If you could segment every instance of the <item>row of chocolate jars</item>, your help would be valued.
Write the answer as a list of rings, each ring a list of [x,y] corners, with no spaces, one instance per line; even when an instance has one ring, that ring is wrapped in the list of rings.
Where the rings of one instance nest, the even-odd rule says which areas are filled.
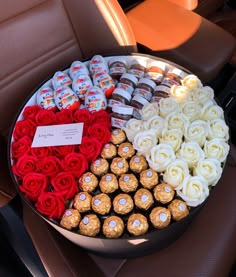
[[[127,228],[128,233],[134,236],[142,235],[153,228],[162,229],[166,227],[171,223],[171,219],[177,221],[188,215],[189,211],[185,203],[181,200],[175,199],[175,192],[171,186],[160,182],[158,174],[148,167],[146,160],[143,156],[137,156],[131,144],[126,141],[125,133],[121,129],[112,131],[111,143],[106,144],[101,154],[101,157],[91,164],[90,168],[91,172],[87,172],[81,176],[79,183],[82,191],[75,196],[70,209],[66,210],[60,224],[67,229],[71,229],[78,228],[80,233],[84,235],[93,236],[99,235],[102,225],[102,233],[109,238],[116,238],[121,236]]]

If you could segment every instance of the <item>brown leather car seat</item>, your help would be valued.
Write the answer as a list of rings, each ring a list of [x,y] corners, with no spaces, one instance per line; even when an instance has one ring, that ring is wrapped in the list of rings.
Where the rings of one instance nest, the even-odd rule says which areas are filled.
[[[35,87],[55,71],[70,64],[73,60],[87,58],[95,54],[129,53],[131,51],[137,51],[136,40],[126,17],[118,4],[116,0],[36,0],[6,1],[0,0],[1,7],[0,12],[0,98],[0,154],[0,183],[1,189],[0,204],[5,205],[8,200],[15,195],[15,191],[7,169],[6,141],[15,116],[21,105]],[[232,245],[236,238],[235,228],[236,224],[234,199],[235,187],[232,181],[235,177],[235,167],[227,165],[224,177],[215,192],[206,204],[197,218],[182,237],[169,247],[159,252],[147,257],[130,260],[107,259],[89,254],[63,237],[54,230],[26,205],[24,203],[24,222],[46,270],[49,276],[134,276],[143,276],[144,272],[150,276],[154,276],[158,273],[162,276],[223,276],[228,273],[235,257],[236,250]],[[225,49],[225,64],[234,46],[234,40],[226,34],[229,45]],[[218,66],[213,63],[211,74],[223,67],[223,60]],[[193,49],[189,49],[186,55],[190,54]],[[224,35],[220,30],[219,36]]]

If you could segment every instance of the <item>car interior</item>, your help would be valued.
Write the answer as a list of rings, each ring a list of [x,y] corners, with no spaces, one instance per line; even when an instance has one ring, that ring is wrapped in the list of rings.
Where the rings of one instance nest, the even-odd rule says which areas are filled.
[[[140,1],[126,0],[36,0],[6,1],[0,0],[0,59],[1,63],[0,78],[0,207],[0,239],[1,243],[0,254],[0,276],[95,276],[111,277],[140,276],[236,276],[236,207],[234,203],[236,191],[235,181],[236,175],[236,103],[235,99],[236,87],[236,6],[234,0],[146,0]],[[222,177],[211,195],[184,233],[167,247],[151,254],[130,259],[122,259],[102,256],[97,253],[91,253],[66,239],[47,223],[21,198],[11,177],[8,161],[9,151],[9,135],[16,116],[23,103],[33,90],[56,71],[66,67],[76,60],[86,60],[96,54],[103,55],[129,54],[131,53],[146,54],[162,58],[180,65],[199,77],[207,85],[211,86],[215,92],[216,101],[224,108],[226,121],[229,125],[231,137],[230,142],[231,148]]]

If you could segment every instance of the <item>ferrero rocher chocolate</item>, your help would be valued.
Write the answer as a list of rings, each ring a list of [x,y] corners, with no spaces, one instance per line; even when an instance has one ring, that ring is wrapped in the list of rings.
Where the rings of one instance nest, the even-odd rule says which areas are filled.
[[[146,217],[141,214],[137,213],[138,214],[133,214],[129,217],[127,225],[127,230],[128,228],[129,233],[135,236],[138,236],[144,234],[148,231],[149,225]]]
[[[110,166],[110,168],[113,173],[117,175],[119,175],[123,174],[127,172],[129,168],[128,161],[127,163],[126,159],[117,157],[115,159],[114,157]]]
[[[103,234],[108,238],[117,238],[121,236],[124,230],[124,225],[123,221],[120,217],[116,216],[111,216],[107,218],[106,218],[103,225]]]
[[[79,181],[79,185],[82,191],[91,192],[95,190],[98,184],[98,180],[96,176],[92,173],[90,172],[86,172],[88,173],[84,173],[80,178]]]
[[[154,188],[154,195],[155,199],[163,204],[169,203],[169,202],[173,200],[175,192],[172,186],[168,184],[163,183],[158,185]]]
[[[148,189],[152,189],[154,187],[158,184],[158,180],[159,180],[157,172],[152,169],[151,170],[150,168],[145,170],[140,173],[140,182],[143,186],[144,187]]]
[[[71,228],[76,228],[78,226],[81,219],[81,216],[78,210],[74,209],[66,209],[64,213],[60,222],[60,225],[65,228],[69,230],[73,229]]]
[[[116,156],[117,152],[116,146],[111,143],[106,143],[108,144],[105,144],[101,152],[101,157],[105,159],[111,159]]]
[[[91,209],[91,205],[92,197],[88,192],[81,192],[77,194],[76,195],[74,199],[74,208],[76,209],[80,212],[86,212],[90,210]]]
[[[134,197],[134,201],[136,206],[141,209],[147,210],[151,207],[154,202],[152,194],[149,190],[142,188],[135,193]]]
[[[124,215],[129,213],[134,208],[134,204],[132,199],[130,195],[126,194],[120,194],[116,196],[113,201],[113,205],[114,211],[118,214]]]
[[[90,168],[93,173],[98,176],[99,176],[103,175],[107,173],[109,168],[109,164],[106,159],[100,158],[97,159],[91,164]]]
[[[170,210],[172,217],[175,221],[178,221],[185,217],[189,214],[189,211],[187,206],[185,202],[181,200],[175,199],[168,205],[168,209]]]
[[[128,142],[123,142],[125,143],[121,143],[118,148],[118,155],[123,158],[130,158],[135,154],[135,150],[132,145],[132,144]]]
[[[95,212],[99,214],[103,215],[108,214],[111,208],[111,201],[110,197],[106,194],[105,193],[102,193],[98,194],[92,198],[92,208],[94,211]]]
[[[119,187],[117,179],[115,175],[111,173],[109,173],[103,176],[102,177],[99,183],[100,190],[104,193],[108,193],[106,194],[112,193],[118,189]]]
[[[121,129],[116,129],[112,131],[111,136],[111,142],[116,145],[119,144],[120,144],[126,140],[126,136],[125,132]]]
[[[131,192],[136,191],[136,190],[138,186],[138,181],[134,174],[129,174],[125,173],[127,174],[122,174],[119,179],[119,186],[122,191],[127,193]]]
[[[99,233],[101,225],[100,221],[97,216],[98,215],[92,214],[88,214],[80,221],[79,228],[80,234],[88,236],[94,237]]]
[[[163,207],[157,207],[153,209],[150,214],[150,220],[153,226],[158,229],[162,229],[166,227],[170,224],[171,218],[171,214],[169,210]]]
[[[148,165],[146,160],[144,156],[135,155],[131,158],[130,163],[130,169],[134,172],[139,173],[144,170],[147,169]]]

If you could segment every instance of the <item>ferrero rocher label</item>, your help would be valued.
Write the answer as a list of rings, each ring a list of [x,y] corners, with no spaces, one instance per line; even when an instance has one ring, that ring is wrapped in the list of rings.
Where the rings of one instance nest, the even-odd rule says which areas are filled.
[[[178,221],[185,217],[189,214],[189,211],[187,206],[185,202],[181,200],[177,199],[175,199],[168,205],[168,209],[170,210],[172,216],[175,221]]]
[[[111,142],[116,145],[119,144],[120,144],[126,140],[126,136],[125,132],[121,129],[116,129],[112,131],[111,136]]]
[[[81,220],[79,226],[79,230],[80,234],[89,236],[94,237],[99,233],[101,225],[100,221],[97,216],[98,215],[92,214],[88,214]]]
[[[162,229],[167,227],[170,223],[171,219],[171,214],[169,210],[163,207],[156,207],[151,211],[150,216],[150,220],[153,226],[158,229]]]
[[[126,194],[120,194],[116,196],[113,201],[113,206],[114,210],[117,214],[121,214],[123,215],[127,214],[133,210],[134,206],[133,200],[132,199],[130,195]]]
[[[109,164],[107,160],[102,158],[99,158],[93,162],[90,167],[91,170],[95,175],[100,176],[107,173],[109,168]]]
[[[172,186],[168,184],[163,184],[165,183],[157,185],[154,189],[154,195],[155,199],[163,204],[169,203],[174,197],[175,192]]]
[[[102,177],[99,183],[100,190],[104,193],[108,193],[106,194],[112,193],[118,189],[119,187],[117,179],[115,175],[111,173],[109,173],[103,176]]]
[[[143,235],[144,234],[148,231],[149,225],[147,219],[144,215],[140,214],[136,213],[138,214],[133,214],[129,217],[127,225],[127,230],[128,228],[129,233],[135,236]]]
[[[78,210],[80,212],[86,212],[90,210],[91,208],[91,204],[92,196],[87,192],[81,192],[77,194],[74,199],[74,208]]]
[[[101,152],[101,157],[105,159],[111,159],[116,156],[117,152],[116,146],[111,143],[106,143]]]
[[[102,193],[98,194],[92,198],[92,208],[94,211],[95,212],[99,214],[103,215],[108,214],[111,208],[111,201],[110,197],[106,194],[105,193]]]
[[[129,168],[128,162],[123,158],[120,158],[118,157],[113,159],[111,164],[110,166],[111,170],[114,174],[119,175],[123,174],[127,172]]]
[[[79,181],[79,185],[82,191],[83,190],[85,192],[91,192],[95,190],[98,184],[98,180],[96,176],[92,173],[91,172],[87,172],[85,173],[80,177]]]
[[[149,190],[142,188],[135,193],[134,198],[135,204],[138,208],[142,209],[147,210],[151,207],[154,202],[152,194]]]
[[[130,169],[134,172],[139,173],[144,170],[147,169],[148,165],[146,160],[144,156],[140,155],[141,156],[135,155],[130,159]]]
[[[116,216],[111,216],[107,218],[106,218],[103,225],[103,234],[108,238],[117,238],[121,236],[124,230],[124,225],[123,221],[120,217]]]
[[[136,190],[138,186],[138,181],[134,174],[129,174],[125,173],[127,174],[122,174],[119,179],[119,186],[122,191],[127,193],[136,191]]]
[[[123,142],[125,143],[120,144],[118,148],[118,155],[123,158],[131,158],[135,153],[135,149],[133,148],[132,144],[128,142]]]
[[[60,225],[65,228],[69,230],[70,230],[77,227],[78,226],[81,219],[81,216],[78,210],[74,209],[66,209],[64,213],[60,222]]]

